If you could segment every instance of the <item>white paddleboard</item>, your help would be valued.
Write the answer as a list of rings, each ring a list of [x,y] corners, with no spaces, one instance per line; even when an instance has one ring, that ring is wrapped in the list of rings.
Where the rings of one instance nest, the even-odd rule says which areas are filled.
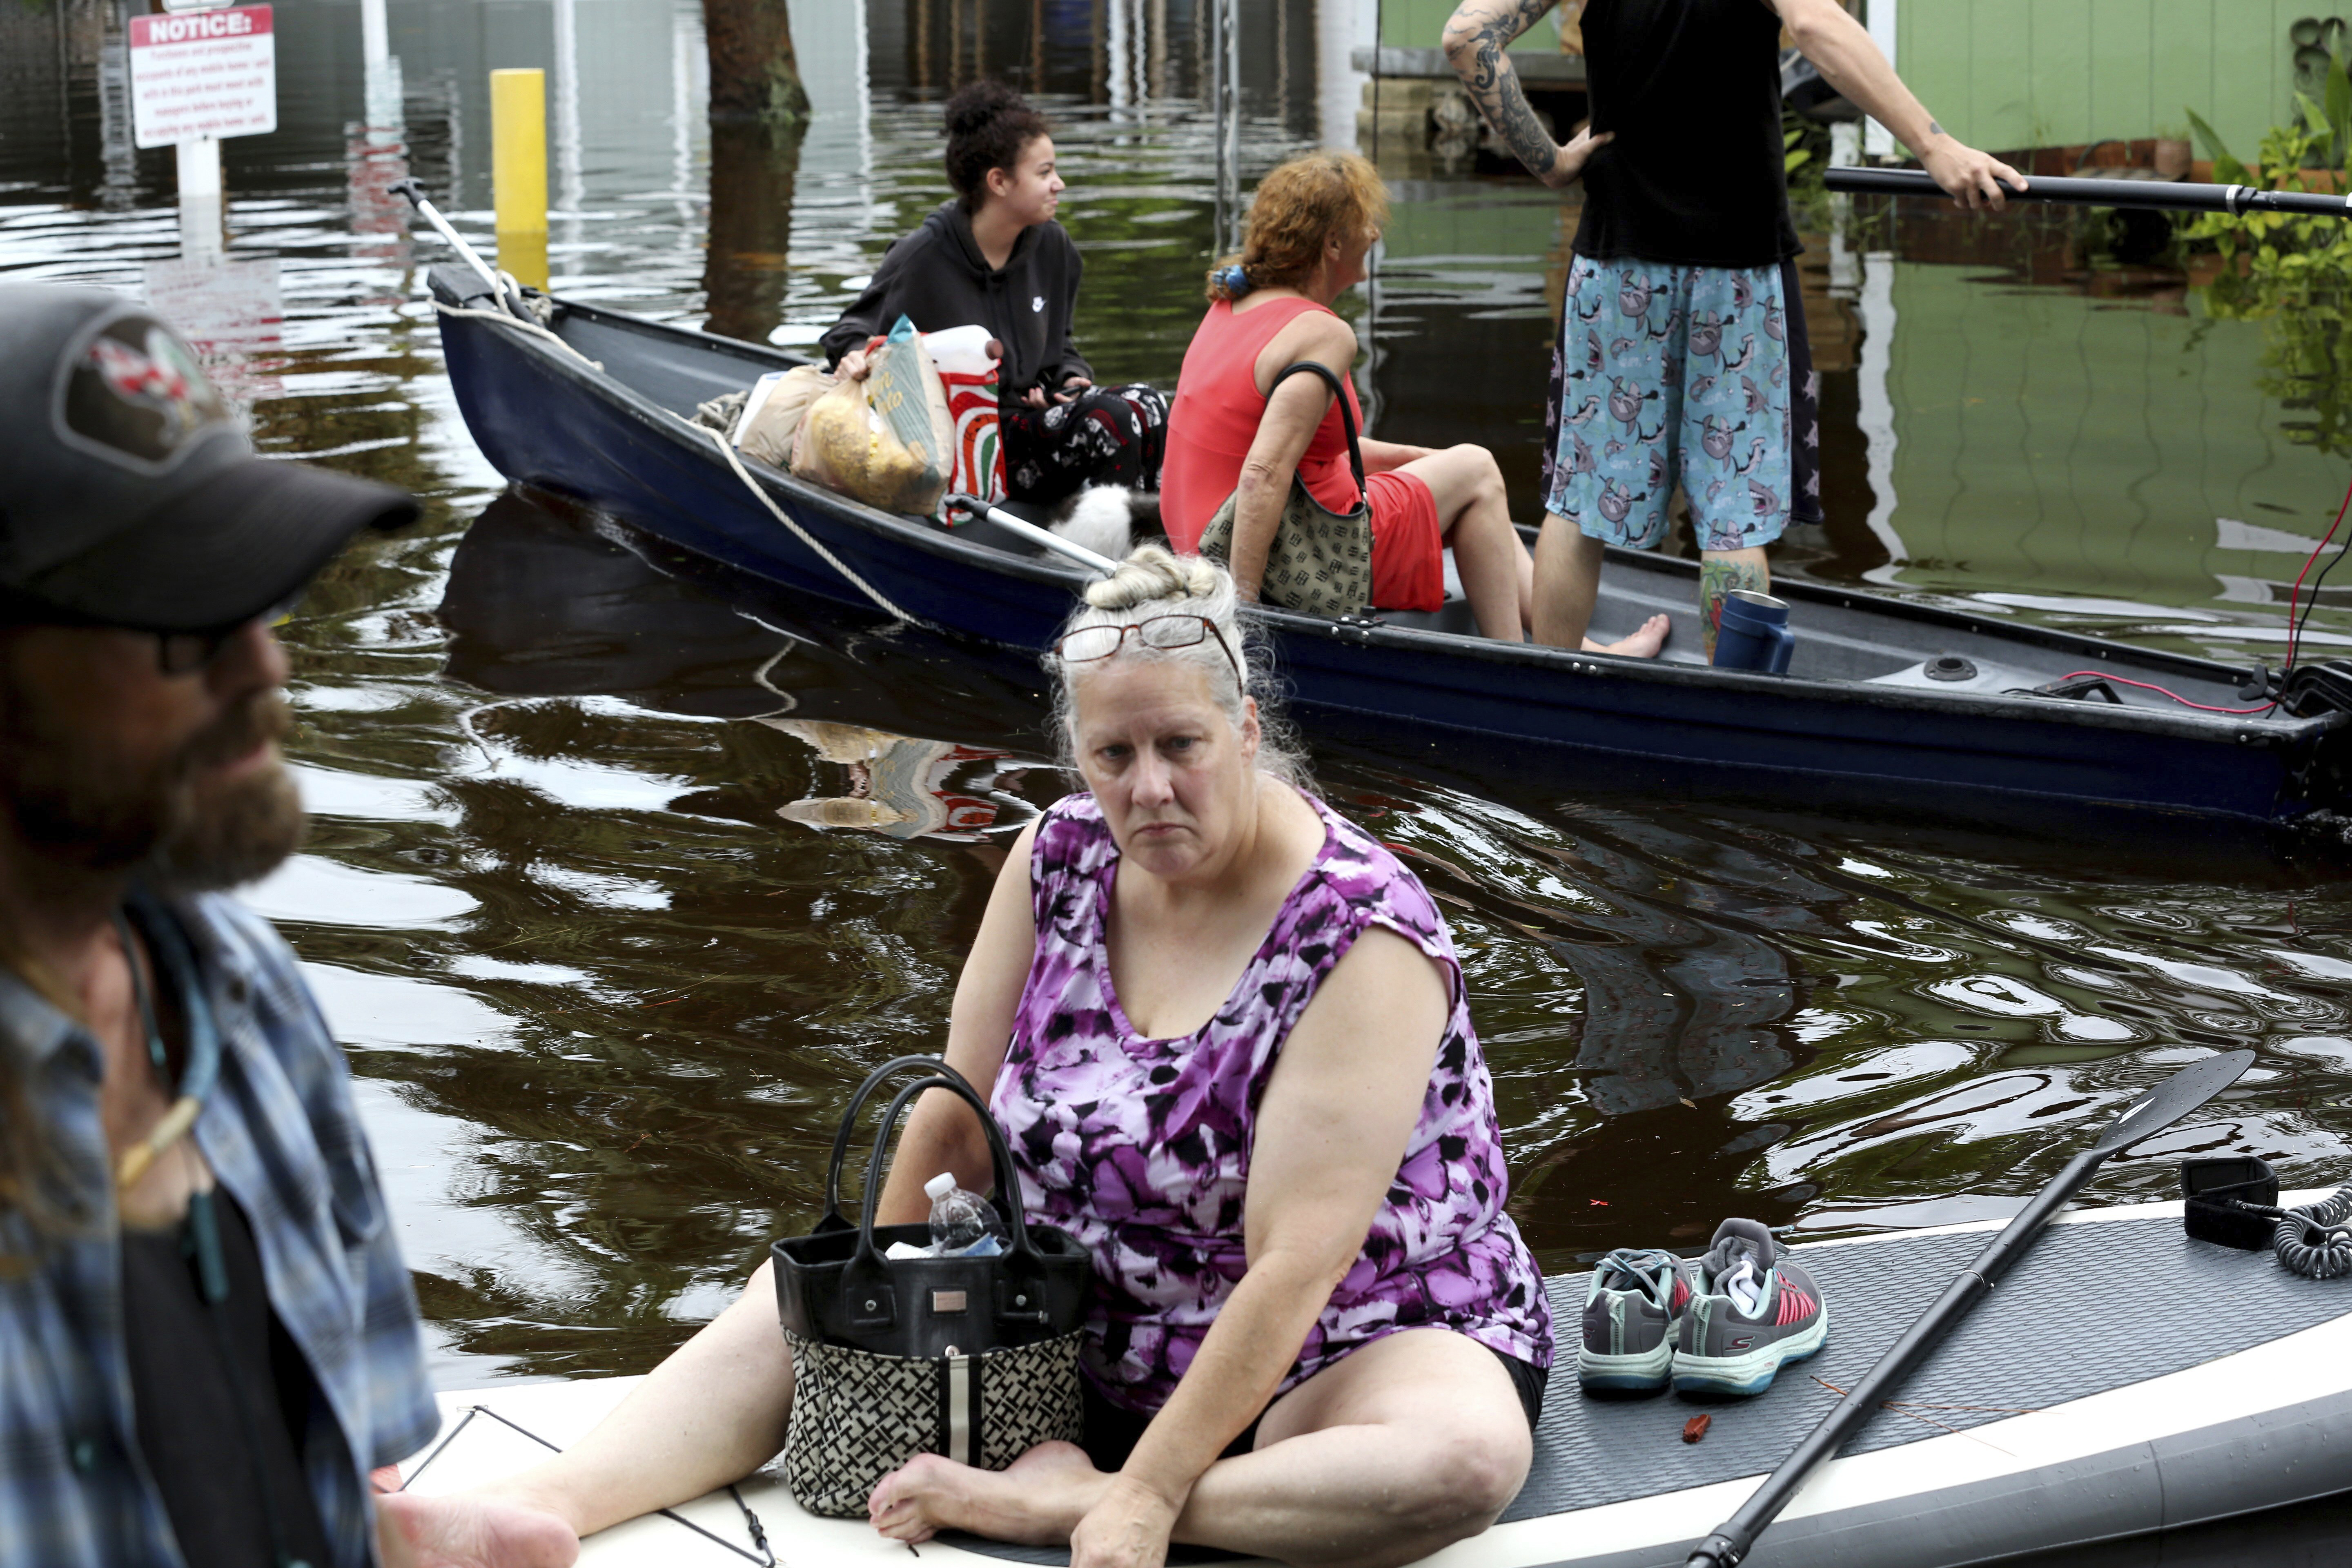
[[[1909,1408],[1883,1415],[1849,1452],[1819,1470],[1748,1560],[1758,1566],[1834,1561],[1849,1568],[1929,1568],[2196,1523],[2352,1489],[2352,1279],[2303,1281],[2270,1258],[2186,1241],[2177,1202],[2063,1214],[2032,1255],[1902,1393]],[[1535,1475],[1504,1523],[1426,1560],[1437,1568],[1621,1568],[1673,1563],[1746,1498],[1777,1458],[1827,1407],[1826,1401],[1916,1315],[1884,1291],[1840,1295],[1838,1280],[1892,1271],[1918,1295],[1932,1296],[2000,1220],[1798,1247],[1832,1302],[1832,1344],[1816,1362],[1788,1366],[1770,1393],[1738,1405],[1584,1400],[1564,1353],[1547,1401]],[[639,1380],[618,1378],[498,1386],[442,1394],[445,1426],[436,1444],[401,1468],[421,1495],[478,1485],[538,1463],[548,1452],[516,1426],[561,1447],[586,1433]],[[761,1560],[739,1503],[725,1489],[590,1538],[581,1562],[600,1568],[740,1564]],[[797,1568],[918,1561],[863,1522],[810,1517],[763,1471],[737,1489],[761,1521],[777,1562]],[[919,1555],[927,1566],[1044,1560],[1033,1551],[992,1552],[934,1540]],[[1713,1451],[1673,1440],[1685,1416],[1711,1410]],[[2195,1348],[2200,1312],[2229,1347],[2207,1357]],[[2015,1394],[2040,1382],[2070,1394],[2046,1404]],[[1971,1401],[1971,1380],[2012,1391]],[[1574,1313],[1563,1312],[1561,1330],[1572,1348]],[[1582,1299],[1581,1276],[1559,1293]],[[1705,1479],[1707,1464],[1738,1472]]]

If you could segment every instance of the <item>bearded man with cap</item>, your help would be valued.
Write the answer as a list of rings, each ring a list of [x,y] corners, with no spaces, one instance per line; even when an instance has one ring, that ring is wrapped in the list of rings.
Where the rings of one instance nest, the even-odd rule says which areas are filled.
[[[1664,539],[1670,497],[1680,483],[1701,550],[1700,605],[1706,650],[1711,659],[1724,595],[1769,588],[1766,547],[1793,521],[1819,521],[1817,400],[1793,259],[1801,249],[1787,203],[1779,55],[1783,26],[1828,83],[1914,151],[1937,184],[1965,207],[1998,206],[2027,183],[2015,170],[1944,132],[1839,0],[1582,0],[1580,19],[1592,121],[1562,145],[1537,120],[1506,49],[1560,0],[1463,0],[1444,31],[1445,51],[1485,119],[1530,173],[1549,186],[1586,185],[1548,395],[1543,485],[1547,515],[1536,548],[1532,636],[1539,643],[1579,647],[1592,613],[1607,545],[1653,548]]]
[[[7,1568],[363,1568],[378,1552],[367,1471],[420,1449],[437,1428],[415,1304],[352,1100],[347,1067],[281,938],[222,891],[264,874],[295,848],[304,823],[280,754],[288,666],[271,623],[351,537],[412,520],[416,506],[400,490],[299,465],[259,460],[183,341],[144,309],[96,289],[0,286],[0,412],[10,436],[0,470],[0,1564]],[[387,1562],[416,1560],[400,1538],[383,1542]]]

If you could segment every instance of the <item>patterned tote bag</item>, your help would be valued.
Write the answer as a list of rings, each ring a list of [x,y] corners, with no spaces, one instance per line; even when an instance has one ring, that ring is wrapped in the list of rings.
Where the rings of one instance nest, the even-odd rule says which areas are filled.
[[[1078,1355],[1091,1266],[1083,1246],[1060,1228],[1025,1224],[1018,1201],[1018,1179],[1003,1134],[970,1085],[939,1058],[906,1056],[877,1068],[856,1091],[839,1125],[827,1172],[825,1214],[811,1235],[777,1240],[772,1247],[780,1315],[796,1380],[781,1471],[796,1500],[813,1514],[863,1518],[874,1485],[918,1454],[930,1451],[976,1467],[1000,1470],[1037,1443],[1082,1437]],[[928,1224],[876,1227],[886,1143],[909,1101],[931,1087],[950,1089],[971,1104],[987,1134],[995,1176],[994,1204],[1008,1222],[1011,1245],[995,1256],[890,1259],[883,1255],[894,1242],[929,1243]],[[865,1101],[882,1083],[910,1069],[925,1074],[896,1093],[876,1132],[859,1224],[840,1215],[840,1181],[853,1126]]]
[[[1303,372],[1317,374],[1329,385],[1339,405],[1359,499],[1353,510],[1336,514],[1321,505],[1294,471],[1289,495],[1269,551],[1260,587],[1261,599],[1284,607],[1334,618],[1361,614],[1370,607],[1371,594],[1371,537],[1369,496],[1352,408],[1337,374],[1321,363],[1309,361],[1290,364],[1275,376],[1267,395],[1287,377]],[[1224,500],[1201,536],[1199,552],[1223,562],[1229,562],[1238,492]]]

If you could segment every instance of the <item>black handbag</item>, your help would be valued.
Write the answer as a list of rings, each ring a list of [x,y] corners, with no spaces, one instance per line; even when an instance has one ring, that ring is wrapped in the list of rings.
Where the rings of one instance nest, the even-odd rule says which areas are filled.
[[[1317,374],[1329,385],[1339,408],[1360,500],[1349,513],[1336,513],[1322,506],[1295,471],[1283,514],[1269,549],[1258,592],[1265,602],[1335,619],[1363,613],[1370,607],[1372,541],[1369,496],[1353,413],[1339,376],[1318,362],[1302,361],[1285,368],[1273,378],[1267,396],[1287,377],[1303,372]],[[1200,554],[1229,563],[1238,501],[1238,491],[1225,500],[1204,530],[1198,545]]]
[[[803,1509],[834,1517],[864,1517],[872,1487],[919,1453],[932,1452],[982,1468],[1001,1470],[1038,1443],[1082,1436],[1078,1354],[1092,1266],[1084,1247],[1065,1230],[1025,1223],[1018,1201],[1018,1178],[1003,1134],[971,1086],[940,1059],[905,1056],[882,1066],[861,1084],[840,1121],[826,1173],[826,1210],[811,1235],[777,1240],[771,1248],[780,1315],[796,1384],[782,1467],[784,1479]],[[929,1243],[928,1224],[876,1227],[885,1150],[903,1110],[916,1096],[931,1088],[950,1089],[978,1113],[990,1146],[996,1190],[990,1200],[1007,1222],[1011,1244],[996,1256],[889,1259],[883,1253],[893,1242]],[[851,1133],[863,1103],[885,1080],[912,1069],[925,1075],[898,1089],[877,1130],[858,1225],[840,1214],[840,1183]]]

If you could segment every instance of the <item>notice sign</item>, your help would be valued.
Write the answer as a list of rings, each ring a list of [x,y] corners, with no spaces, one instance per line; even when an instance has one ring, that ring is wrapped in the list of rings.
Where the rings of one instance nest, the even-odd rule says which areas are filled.
[[[171,15],[144,15],[130,17],[130,57],[135,144],[142,149],[173,145],[206,137],[221,138],[272,132],[277,129],[273,7],[263,5]]]

